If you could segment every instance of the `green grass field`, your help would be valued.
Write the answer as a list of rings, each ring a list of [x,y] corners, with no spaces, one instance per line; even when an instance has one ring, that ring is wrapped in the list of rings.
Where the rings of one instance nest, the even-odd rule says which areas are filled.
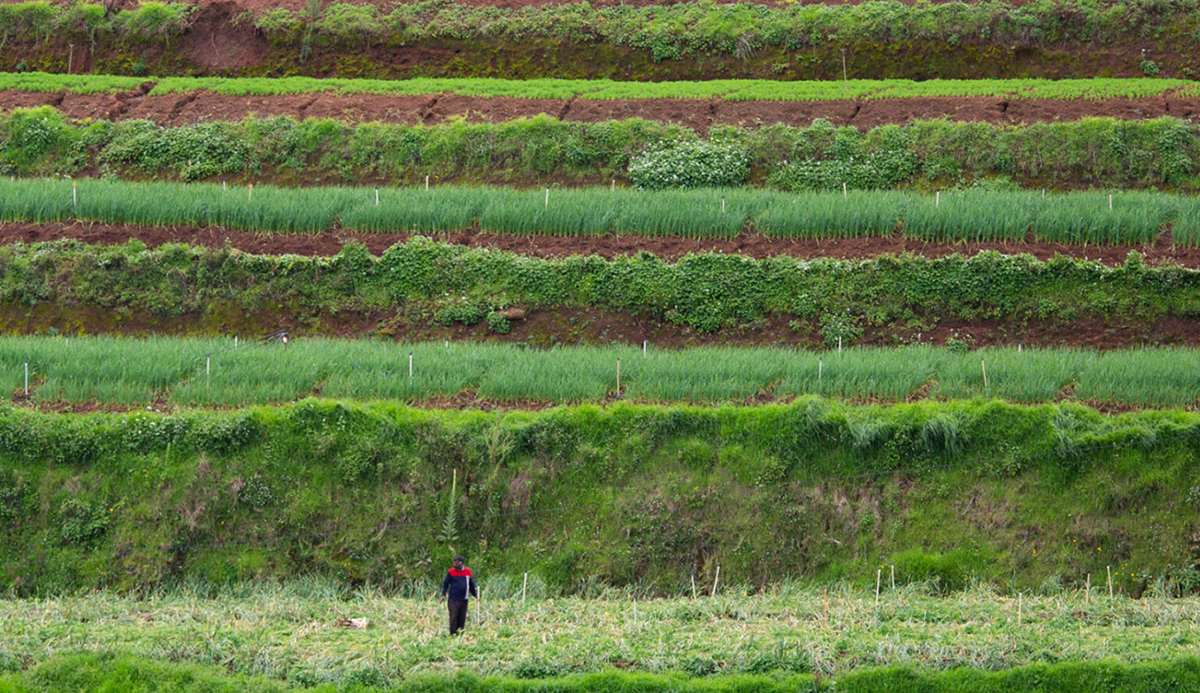
[[[0,386],[7,392],[23,394],[26,362],[29,366],[33,399],[42,402],[96,402],[129,406],[160,402],[186,406],[229,406],[292,401],[318,392],[329,397],[360,400],[390,399],[423,403],[462,395],[494,402],[599,402],[618,395],[635,402],[734,403],[764,394],[781,398],[818,394],[855,400],[877,400],[998,398],[1023,404],[1062,400],[1155,407],[1195,405],[1200,392],[1200,352],[1184,349],[1154,349],[1108,352],[1062,349],[992,348],[969,352],[924,346],[895,349],[861,348],[813,353],[779,348],[697,348],[678,351],[631,347],[574,347],[538,351],[509,345],[371,342],[315,339],[266,346],[224,339],[33,338],[0,338]]]
[[[530,678],[620,669],[660,674],[712,675],[815,672],[832,679],[863,668],[902,665],[931,672],[959,668],[996,672],[1031,664],[1116,659],[1129,664],[1200,655],[1200,630],[1194,617],[1200,601],[1152,596],[1133,600],[1117,591],[1109,598],[1105,575],[1097,576],[1091,590],[1062,591],[1050,584],[1038,594],[999,594],[983,585],[947,596],[930,595],[928,585],[899,577],[892,588],[890,566],[882,566],[879,600],[874,597],[875,572],[858,582],[825,589],[783,584],[749,597],[733,576],[710,598],[711,583],[698,586],[695,600],[685,584],[676,599],[636,599],[634,592],[608,591],[595,598],[546,599],[537,580],[522,600],[520,576],[490,577],[486,566],[475,566],[484,597],[474,607],[467,633],[458,639],[445,636],[444,608],[434,600],[434,585],[422,586],[420,597],[399,597],[308,579],[287,582],[175,588],[132,599],[105,592],[49,599],[0,601],[0,660],[42,662],[61,655],[100,650],[133,653],[152,660],[221,666],[231,673],[254,675],[306,685],[369,680],[377,684],[396,684],[417,674],[465,672]],[[340,618],[367,618],[365,631],[336,627]]]

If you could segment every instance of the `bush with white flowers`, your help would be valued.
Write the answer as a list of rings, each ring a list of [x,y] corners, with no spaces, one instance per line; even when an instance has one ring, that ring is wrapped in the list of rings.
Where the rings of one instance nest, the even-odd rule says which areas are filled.
[[[629,167],[629,178],[636,187],[654,190],[673,188],[723,187],[744,184],[748,175],[750,159],[744,147],[736,143],[699,140],[674,140],[651,145],[640,155],[632,160]]]

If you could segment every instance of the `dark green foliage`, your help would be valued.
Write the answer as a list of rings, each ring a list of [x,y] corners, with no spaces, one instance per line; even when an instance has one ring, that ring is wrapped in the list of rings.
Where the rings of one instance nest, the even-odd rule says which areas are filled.
[[[164,128],[144,120],[71,125],[52,108],[18,109],[0,117],[0,173],[6,175],[77,174],[90,168],[137,177],[199,179],[235,176],[251,181],[267,174],[283,180],[383,181],[400,184],[423,184],[427,174],[436,185],[452,180],[540,184],[548,177],[584,184],[625,177],[631,161],[644,161],[629,172],[631,181],[649,187],[739,184],[747,179],[787,190],[840,190],[843,182],[850,188],[879,189],[931,182],[941,186],[969,185],[999,175],[1030,187],[1160,187],[1195,190],[1200,159],[1200,127],[1174,117],[1132,122],[1105,118],[1016,126],[928,121],[877,127],[865,133],[819,120],[804,129],[777,124],[759,129],[715,128],[707,141],[683,127],[633,119],[595,123],[563,122],[545,116],[494,124],[449,123],[433,126],[371,124],[353,125],[326,120],[297,121],[288,117]],[[706,175],[696,161],[716,157],[734,162]],[[698,149],[684,157],[681,148]]]
[[[49,300],[63,306],[90,306],[137,311],[159,316],[204,315],[216,306],[237,305],[250,312],[294,305],[298,318],[311,319],[347,311],[417,309],[442,323],[475,321],[511,305],[533,308],[583,307],[642,316],[707,332],[754,324],[770,316],[817,321],[829,345],[861,335],[867,320],[878,326],[917,319],[1006,320],[1018,325],[1026,320],[1093,316],[1136,321],[1200,314],[1200,272],[1167,265],[1150,267],[1136,260],[1117,267],[1060,257],[1044,262],[1029,257],[983,253],[970,258],[884,257],[867,261],[809,260],[781,257],[758,260],[718,254],[693,255],[670,265],[649,254],[606,260],[596,257],[544,260],[417,239],[393,246],[378,259],[351,245],[335,258],[267,257],[170,244],[151,250],[136,241],[124,246],[98,247],[69,242],[0,247],[0,302],[31,306]],[[488,325],[503,329],[497,312]]]

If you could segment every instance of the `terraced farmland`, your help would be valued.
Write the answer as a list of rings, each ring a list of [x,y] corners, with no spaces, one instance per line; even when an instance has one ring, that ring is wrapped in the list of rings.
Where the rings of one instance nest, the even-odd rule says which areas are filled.
[[[92,3],[0,1],[0,474],[0,693],[67,690],[578,691],[1185,691],[1198,689],[1194,602],[1200,590],[1200,491],[1200,126],[1200,16],[1188,1],[740,3],[693,2],[345,2],[286,0]],[[449,638],[437,588],[452,555],[465,554],[479,586],[465,633]]]

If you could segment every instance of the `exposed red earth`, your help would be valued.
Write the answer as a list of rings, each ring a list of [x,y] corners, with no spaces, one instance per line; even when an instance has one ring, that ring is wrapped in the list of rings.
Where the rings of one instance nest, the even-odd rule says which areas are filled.
[[[808,259],[825,257],[851,259],[910,253],[934,258],[957,254],[968,256],[991,250],[1007,254],[1028,254],[1044,261],[1058,255],[1096,260],[1111,265],[1122,264],[1130,251],[1138,251],[1149,263],[1170,262],[1186,267],[1200,269],[1200,249],[1172,245],[1165,232],[1157,243],[1144,245],[1075,245],[1031,242],[1011,243],[934,243],[898,236],[840,239],[782,239],[746,232],[732,239],[706,239],[629,235],[588,237],[528,236],[481,233],[475,228],[452,233],[433,235],[437,240],[469,247],[509,251],[533,257],[558,258],[574,255],[630,256],[644,250],[671,262],[691,253],[711,252],[734,253],[755,258],[786,256]],[[27,243],[72,239],[95,245],[113,245],[136,239],[153,248],[166,243],[185,243],[212,248],[231,247],[246,253],[280,255],[333,256],[348,243],[361,243],[377,256],[393,245],[411,240],[413,233],[363,233],[338,230],[315,234],[285,233],[268,234],[233,230],[220,227],[155,227],[76,222],[43,224],[0,222],[0,244]]]
[[[47,105],[56,107],[72,119],[146,119],[167,126],[285,115],[297,118],[327,118],[352,123],[434,124],[461,117],[470,122],[499,122],[544,114],[567,121],[596,122],[634,118],[681,124],[703,133],[718,123],[753,127],[778,123],[804,127],[821,117],[839,126],[852,125],[861,129],[944,117],[955,121],[1013,124],[1064,121],[1100,116],[1131,120],[1169,116],[1188,119],[1200,113],[1200,98],[1181,98],[1169,95],[1136,99],[1120,98],[1100,100],[1008,99],[1001,97],[928,97],[896,99],[795,102],[731,101],[720,99],[634,99],[612,100],[568,99],[534,99],[440,95],[421,96],[323,93],[270,96],[230,96],[201,91],[150,96],[140,90],[98,94],[46,93],[0,90],[0,110]]]

